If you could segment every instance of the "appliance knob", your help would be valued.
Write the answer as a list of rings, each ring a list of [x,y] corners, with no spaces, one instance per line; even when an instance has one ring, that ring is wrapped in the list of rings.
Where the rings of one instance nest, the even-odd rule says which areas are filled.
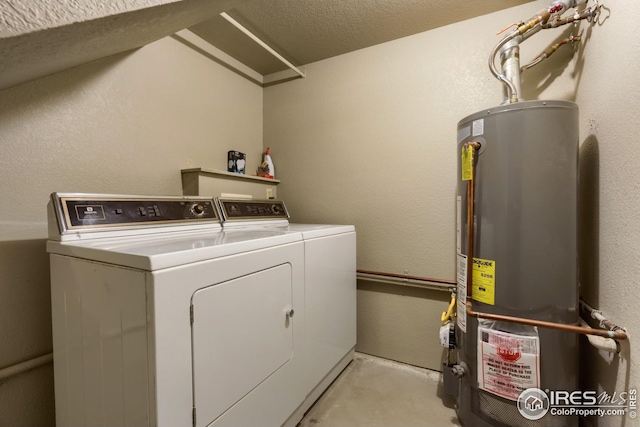
[[[194,204],[191,209],[193,213],[197,216],[199,216],[203,214],[205,210],[205,208],[203,205],[199,204]]]
[[[274,214],[280,214],[282,213],[281,208],[279,205],[275,205],[275,204],[271,206],[271,209]]]

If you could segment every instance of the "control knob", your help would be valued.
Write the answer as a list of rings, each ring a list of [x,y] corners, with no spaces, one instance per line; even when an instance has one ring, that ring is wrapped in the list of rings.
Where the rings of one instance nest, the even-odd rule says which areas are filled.
[[[203,205],[199,204],[195,204],[191,206],[191,211],[195,216],[199,217],[203,216],[203,215],[205,211],[205,207]]]
[[[282,213],[282,211],[281,206],[274,204],[271,206],[271,210],[274,214],[278,215]]]

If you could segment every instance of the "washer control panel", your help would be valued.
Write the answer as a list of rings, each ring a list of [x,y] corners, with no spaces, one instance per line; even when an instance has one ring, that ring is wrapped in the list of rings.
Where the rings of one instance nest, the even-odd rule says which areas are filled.
[[[271,200],[243,200],[217,199],[223,222],[234,221],[267,220],[289,220],[289,215],[283,201]]]
[[[213,200],[202,197],[148,197],[70,194],[64,195],[55,192],[52,196],[52,203],[56,208],[58,220],[65,230],[75,230],[89,228],[140,225],[147,225],[201,221],[212,221],[219,222],[219,217]]]

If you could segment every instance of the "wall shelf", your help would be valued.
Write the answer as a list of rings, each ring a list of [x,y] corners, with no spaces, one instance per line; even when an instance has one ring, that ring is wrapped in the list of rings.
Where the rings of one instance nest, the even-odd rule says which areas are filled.
[[[280,180],[267,178],[251,175],[239,174],[215,169],[197,168],[181,169],[183,192],[184,195],[192,195],[219,196],[223,193],[233,193],[250,195],[254,198],[259,199],[263,199],[276,196],[276,187],[280,182]]]
[[[270,183],[279,184],[280,180],[268,178],[261,177],[253,175],[239,174],[220,170],[201,168],[192,168],[188,169],[182,169],[181,172],[182,174],[189,173],[199,173],[205,175],[220,175],[224,177],[241,179],[242,180],[248,180],[265,181]]]

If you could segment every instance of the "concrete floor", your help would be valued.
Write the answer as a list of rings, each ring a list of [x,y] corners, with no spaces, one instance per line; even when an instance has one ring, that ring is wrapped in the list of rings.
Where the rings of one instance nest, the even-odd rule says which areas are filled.
[[[362,354],[356,353],[354,360],[341,374],[304,416],[297,427],[437,427],[460,426],[450,399],[442,400],[442,381],[440,373]]]

